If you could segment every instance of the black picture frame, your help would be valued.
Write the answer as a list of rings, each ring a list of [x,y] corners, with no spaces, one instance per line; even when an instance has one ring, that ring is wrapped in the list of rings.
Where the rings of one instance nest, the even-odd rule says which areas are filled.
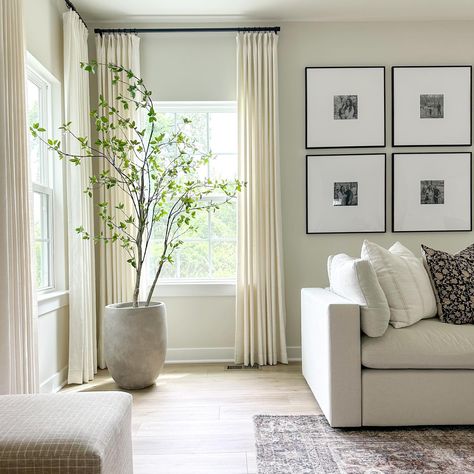
[[[386,106],[386,66],[307,66],[305,69],[305,148],[308,150],[345,149],[360,149],[385,148],[387,143],[386,136],[386,113],[387,115]],[[309,128],[308,119],[308,71],[314,69],[332,69],[336,70],[357,69],[383,69],[383,143],[368,145],[350,145],[330,146],[332,145],[324,146],[311,146],[308,142],[308,126]]]
[[[330,154],[307,154],[305,161],[305,228],[306,234],[308,235],[349,234],[368,234],[366,233],[382,234],[387,232],[387,196],[386,198],[387,190],[387,153],[379,153],[373,152],[371,153],[358,153],[350,154],[352,153]],[[369,231],[371,230],[341,231],[309,231],[309,215],[308,190],[309,186],[308,165],[310,157],[332,157],[330,156],[339,157],[348,157],[367,156],[383,156],[383,230]]]
[[[440,147],[450,147],[459,146],[468,147],[472,146],[472,119],[473,115],[472,108],[472,65],[395,65],[397,66],[391,66],[391,123],[392,147],[397,148],[410,148],[429,147],[433,146]],[[470,70],[469,79],[469,102],[470,106],[469,121],[469,141],[465,143],[449,143],[445,144],[441,143],[430,143],[404,144],[395,142],[396,137],[396,133],[395,129],[396,125],[395,108],[395,99],[396,101],[395,92],[396,87],[394,75],[395,76],[395,69],[415,69],[417,68],[421,69],[432,68],[466,68]]]
[[[446,151],[446,152],[435,151],[433,152],[393,152],[391,157],[392,161],[392,175],[391,179],[392,191],[391,209],[392,213],[391,223],[392,229],[392,233],[435,233],[458,232],[456,233],[465,232],[472,232],[472,156],[472,152],[450,152]],[[469,214],[469,228],[463,229],[416,229],[404,230],[396,229],[395,222],[396,214],[395,216],[396,196],[396,179],[395,162],[396,156],[425,155],[454,155],[469,155]]]

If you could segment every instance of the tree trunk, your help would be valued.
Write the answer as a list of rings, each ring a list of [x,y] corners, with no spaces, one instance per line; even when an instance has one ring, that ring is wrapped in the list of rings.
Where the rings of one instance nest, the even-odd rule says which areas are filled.
[[[157,281],[161,273],[161,271],[163,266],[163,262],[162,261],[159,265],[159,266],[156,273],[151,287],[147,297],[146,304],[148,307],[150,303]]]
[[[138,267],[137,266],[136,279],[133,295],[133,307],[138,307],[138,303],[140,287],[141,273],[141,264],[138,269]]]
[[[143,234],[142,230],[139,230],[137,236],[137,247],[136,274],[136,278],[134,291],[133,296],[133,307],[138,307],[138,303],[140,287],[142,268],[142,238]]]

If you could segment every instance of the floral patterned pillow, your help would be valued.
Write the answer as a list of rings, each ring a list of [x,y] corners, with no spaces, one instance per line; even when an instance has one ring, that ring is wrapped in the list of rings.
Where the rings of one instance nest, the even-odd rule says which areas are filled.
[[[424,245],[421,246],[425,265],[431,278],[436,297],[438,308],[438,315],[443,322],[457,324],[463,324],[474,323],[474,244],[454,255],[445,252],[432,249]]]

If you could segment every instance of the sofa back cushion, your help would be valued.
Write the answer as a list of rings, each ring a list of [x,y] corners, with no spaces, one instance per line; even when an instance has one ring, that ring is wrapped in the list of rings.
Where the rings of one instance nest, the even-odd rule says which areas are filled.
[[[390,317],[390,312],[386,297],[377,279],[376,274],[369,261],[360,259],[356,259],[344,254],[340,254],[328,257],[328,272],[331,291],[359,305],[361,316],[361,329],[367,336],[374,337],[378,337],[384,334],[388,326]]]
[[[363,242],[361,257],[370,261],[377,275],[378,280],[386,296],[390,310],[390,323],[396,328],[409,326],[425,318],[431,318],[437,314],[436,300],[428,275],[424,267],[422,259],[417,257],[409,250],[397,241],[389,250],[366,240]]]
[[[474,244],[454,255],[452,255],[446,252],[435,250],[422,244],[422,251],[425,264],[430,274],[438,306],[438,315],[442,321],[448,323],[461,324],[474,323]]]

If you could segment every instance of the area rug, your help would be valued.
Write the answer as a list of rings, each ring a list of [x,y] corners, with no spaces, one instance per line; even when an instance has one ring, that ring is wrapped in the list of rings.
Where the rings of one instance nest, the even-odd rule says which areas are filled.
[[[474,429],[470,427],[431,427],[366,429],[362,428],[336,429],[330,427],[323,416],[275,416],[259,415],[254,417],[257,449],[258,474],[341,474],[415,473],[432,474],[461,474],[474,473]]]

